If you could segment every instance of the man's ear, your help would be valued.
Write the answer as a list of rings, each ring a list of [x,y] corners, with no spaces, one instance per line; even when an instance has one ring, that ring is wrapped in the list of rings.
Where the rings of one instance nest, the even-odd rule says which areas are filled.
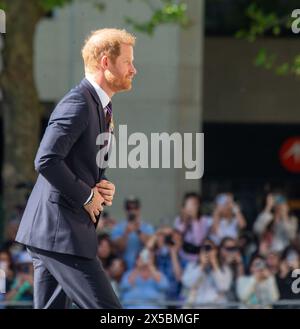
[[[108,56],[104,55],[101,59],[100,61],[100,65],[103,70],[106,70],[108,68],[109,64],[109,60]]]

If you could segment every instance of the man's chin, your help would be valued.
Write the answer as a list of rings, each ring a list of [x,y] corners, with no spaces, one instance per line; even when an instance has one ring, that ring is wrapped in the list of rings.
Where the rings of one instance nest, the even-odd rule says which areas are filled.
[[[125,84],[118,90],[120,91],[124,91],[122,92],[127,91],[128,91],[132,89],[132,83],[131,82],[129,83]]]
[[[126,88],[126,90],[130,90],[132,87],[132,79],[128,79],[124,85]]]
[[[131,84],[127,86],[126,90],[131,90],[132,88],[132,84],[130,83]]]

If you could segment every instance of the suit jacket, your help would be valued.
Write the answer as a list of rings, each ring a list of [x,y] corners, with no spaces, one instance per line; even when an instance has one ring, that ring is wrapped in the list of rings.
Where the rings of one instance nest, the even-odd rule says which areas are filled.
[[[87,79],[83,79],[80,84],[67,93],[57,105],[50,117],[49,122],[39,147],[35,160],[35,168],[39,174],[35,185],[31,193],[18,230],[16,242],[46,250],[76,255],[89,258],[94,258],[97,251],[97,240],[95,227],[88,214],[83,207],[91,192],[91,188],[103,178],[105,169],[99,168],[96,163],[96,155],[100,148],[96,143],[97,134],[105,132],[105,117],[101,102],[95,90]]]

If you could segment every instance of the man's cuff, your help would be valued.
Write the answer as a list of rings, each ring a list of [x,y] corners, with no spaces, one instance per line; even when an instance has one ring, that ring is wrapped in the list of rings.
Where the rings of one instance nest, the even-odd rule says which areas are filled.
[[[89,203],[93,196],[93,190],[91,190],[91,194],[90,195],[86,201],[83,205],[85,205]]]

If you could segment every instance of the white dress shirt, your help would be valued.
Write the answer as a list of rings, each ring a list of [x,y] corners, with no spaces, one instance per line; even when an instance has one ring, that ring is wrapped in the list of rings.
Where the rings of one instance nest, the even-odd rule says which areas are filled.
[[[107,108],[106,110],[106,107],[109,103],[111,100],[110,98],[104,90],[95,82],[91,76],[87,75],[86,74],[86,78],[91,84],[94,88],[101,102],[101,103],[106,115]]]

